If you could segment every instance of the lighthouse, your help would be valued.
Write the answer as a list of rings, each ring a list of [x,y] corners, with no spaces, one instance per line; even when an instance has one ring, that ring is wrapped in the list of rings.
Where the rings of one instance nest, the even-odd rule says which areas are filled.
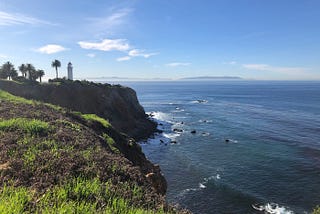
[[[67,68],[68,74],[68,78],[69,80],[73,80],[73,67],[71,62],[69,62]]]

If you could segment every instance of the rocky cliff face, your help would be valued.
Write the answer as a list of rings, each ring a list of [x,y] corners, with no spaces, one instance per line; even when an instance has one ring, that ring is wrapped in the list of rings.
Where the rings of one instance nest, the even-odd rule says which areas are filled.
[[[108,84],[98,84],[85,81],[69,81],[65,80],[48,84],[38,84],[18,83],[11,81],[6,81],[0,80],[0,88],[13,94],[19,96],[29,99],[32,99],[54,104],[76,111],[84,113],[93,113],[108,120],[117,131],[124,133],[136,140],[138,140],[149,137],[156,129],[156,124],[148,119],[143,108],[139,103],[136,94],[134,90],[130,88],[121,86],[120,85],[112,86]]]
[[[36,102],[18,97],[0,90],[0,191],[1,195],[0,202],[6,205],[1,207],[1,213],[41,213],[45,212],[52,213],[105,213],[105,211],[116,213],[158,213],[157,210],[166,211],[170,213],[178,213],[165,202],[166,183],[158,168],[146,159],[139,145],[135,143],[133,139],[119,133],[105,120],[95,115],[76,112],[41,102]]]

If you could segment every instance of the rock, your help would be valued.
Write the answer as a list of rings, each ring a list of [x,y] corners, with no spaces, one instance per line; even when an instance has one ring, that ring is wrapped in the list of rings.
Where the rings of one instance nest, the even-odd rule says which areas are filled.
[[[155,173],[151,172],[153,173],[149,173],[145,175],[146,178],[150,178],[150,177],[155,175]]]
[[[182,129],[174,128],[173,131],[176,132],[180,132],[180,133],[184,131]]]
[[[196,130],[192,130],[191,133],[192,134],[196,134]]]

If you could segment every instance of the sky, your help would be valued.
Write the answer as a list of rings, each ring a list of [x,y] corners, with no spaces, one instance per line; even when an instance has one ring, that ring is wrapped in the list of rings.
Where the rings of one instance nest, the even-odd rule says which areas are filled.
[[[150,79],[165,78],[173,79],[197,76],[238,76],[246,79],[269,80],[320,80],[320,0],[314,0],[124,0],[17,0],[0,0],[0,63],[11,62],[17,67],[23,63],[32,63],[36,68],[45,70],[46,79],[55,77],[55,70],[50,66],[53,60],[58,59],[62,65],[59,71],[60,76],[67,76],[67,63],[72,61],[75,79],[107,77],[121,77]]]

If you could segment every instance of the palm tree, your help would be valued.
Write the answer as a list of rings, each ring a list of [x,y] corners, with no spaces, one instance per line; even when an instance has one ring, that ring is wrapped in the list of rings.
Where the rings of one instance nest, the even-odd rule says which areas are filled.
[[[37,70],[37,75],[40,79],[40,84],[42,81],[42,79],[41,79],[45,74],[43,70]]]
[[[58,67],[61,67],[61,62],[60,61],[55,59],[52,63],[51,66],[55,68],[56,72],[56,78],[58,78]]]
[[[31,64],[26,64],[26,71],[28,72],[29,80],[32,80],[32,77],[35,70],[35,67]]]
[[[22,74],[23,77],[26,77],[27,73],[26,66],[25,64],[21,64],[21,66],[19,66],[19,70]]]
[[[9,76],[9,80],[13,78],[11,77],[16,77],[18,75],[15,69],[13,64],[12,63],[8,61],[7,63],[6,61],[6,63],[2,65],[2,69],[3,77],[8,78]]]

